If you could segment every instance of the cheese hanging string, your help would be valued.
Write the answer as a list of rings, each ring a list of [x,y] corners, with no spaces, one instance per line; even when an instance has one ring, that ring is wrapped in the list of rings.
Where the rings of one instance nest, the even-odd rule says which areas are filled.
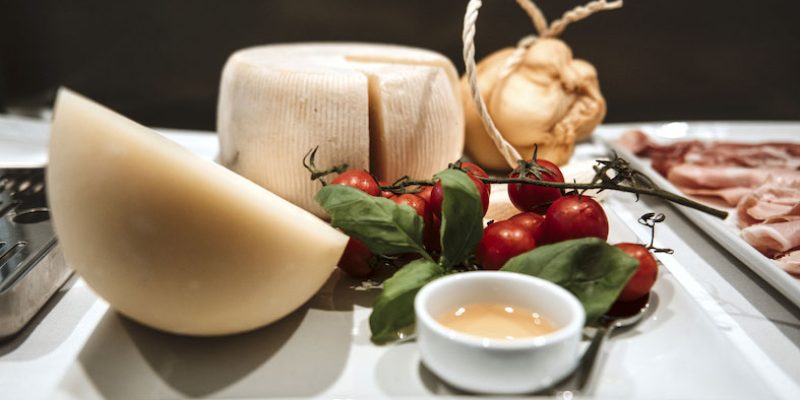
[[[498,75],[498,80],[503,81],[522,61],[526,52],[538,37],[557,37],[564,31],[569,24],[579,21],[597,12],[621,8],[624,2],[620,0],[609,2],[605,0],[597,0],[575,8],[564,13],[561,18],[554,21],[548,25],[546,18],[537,5],[531,0],[515,0],[518,4],[530,17],[538,35],[529,35],[523,38],[518,42],[515,50],[506,60]],[[465,15],[462,35],[463,45],[463,55],[470,92],[485,129],[496,146],[510,167],[514,168],[522,157],[515,147],[504,138],[495,125],[489,113],[478,87],[475,57],[475,51],[474,40],[476,32],[476,24],[482,0],[470,0]]]

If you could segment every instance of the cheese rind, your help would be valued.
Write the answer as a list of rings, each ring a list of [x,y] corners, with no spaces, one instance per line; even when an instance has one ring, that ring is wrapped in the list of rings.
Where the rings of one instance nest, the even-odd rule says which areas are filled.
[[[264,68],[249,61],[250,53],[236,53],[226,65],[222,77],[221,99],[241,99],[228,101],[221,100],[218,107],[218,121],[220,145],[220,160],[223,165],[295,204],[320,215],[323,211],[312,199],[320,186],[309,180],[309,173],[302,165],[302,157],[312,148],[320,146],[315,163],[323,169],[346,162],[353,168],[365,169],[369,168],[369,121],[366,111],[368,107],[367,79],[363,74],[345,69],[338,69],[332,73],[311,69],[301,71],[278,68]]]
[[[309,180],[309,174],[299,162],[306,152],[318,145],[317,164],[321,169],[346,162],[351,168],[368,169],[381,179],[391,181],[404,175],[419,178],[428,178],[461,156],[464,143],[464,120],[456,71],[448,59],[432,51],[400,46],[345,43],[312,43],[261,46],[238,51],[231,56],[223,71],[218,108],[218,125],[222,164],[317,215],[325,216],[313,198],[320,185]]]
[[[347,237],[316,217],[219,165],[196,156],[173,142],[97,104],[66,90],[61,90],[57,99],[51,137],[47,182],[54,226],[67,260],[94,290],[120,312],[144,324],[173,333],[197,335],[218,335],[247,331],[270,323],[286,315],[307,301],[324,283],[334,268],[346,245]]]

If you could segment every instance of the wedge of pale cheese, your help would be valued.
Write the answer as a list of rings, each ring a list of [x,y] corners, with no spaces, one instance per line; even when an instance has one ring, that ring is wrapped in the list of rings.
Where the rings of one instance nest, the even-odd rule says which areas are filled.
[[[390,181],[405,175],[421,179],[429,178],[460,157],[464,143],[464,122],[457,72],[447,57],[431,51],[401,46],[342,43],[312,43],[262,46],[241,50],[232,55],[224,68],[220,90],[217,122],[220,141],[220,161],[226,166],[296,204],[321,216],[323,212],[312,198],[320,186],[311,180],[300,160],[312,147],[320,146],[316,165],[322,169],[344,163],[353,168],[368,169],[380,179]]]
[[[149,326],[178,334],[215,335],[247,331],[270,323],[286,315],[308,300],[323,284],[333,270],[346,245],[347,237],[313,215],[223,167],[199,157],[152,131],[70,91],[61,90],[57,98],[51,136],[47,184],[55,230],[68,262],[98,294],[124,315]]]

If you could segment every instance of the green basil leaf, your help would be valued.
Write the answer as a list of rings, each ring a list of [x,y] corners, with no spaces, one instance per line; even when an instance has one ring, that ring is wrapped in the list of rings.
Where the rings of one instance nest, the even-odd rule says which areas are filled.
[[[581,301],[586,311],[587,323],[591,323],[597,318],[607,312],[638,267],[638,261],[619,249],[598,238],[582,238],[539,247],[510,259],[500,270],[523,273],[553,282],[567,289]]]
[[[480,195],[474,184],[467,174],[462,171],[453,169],[447,169],[435,175],[442,184],[443,192],[441,233],[442,254],[440,262],[446,268],[460,263],[468,258],[474,251],[483,234],[483,210]]]
[[[343,185],[327,185],[317,193],[316,200],[331,217],[331,225],[342,230],[348,235],[363,242],[374,254],[389,255],[408,253],[417,253],[430,260],[431,258],[423,248],[422,244],[423,232],[423,220],[410,206],[406,205],[401,206],[383,197],[371,196],[357,189]]]
[[[439,265],[429,260],[419,259],[411,262],[395,273],[392,277],[385,281],[383,290],[376,300],[369,321],[372,334],[371,340],[378,345],[401,339],[403,335],[413,332],[415,322],[414,299],[418,291],[427,283],[443,275],[445,270]]]

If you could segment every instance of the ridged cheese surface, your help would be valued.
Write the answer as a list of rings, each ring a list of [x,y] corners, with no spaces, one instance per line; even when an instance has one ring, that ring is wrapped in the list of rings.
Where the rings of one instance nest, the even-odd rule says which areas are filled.
[[[95,291],[121,313],[144,324],[170,332],[195,335],[217,335],[247,331],[270,323],[286,315],[307,301],[323,284],[333,270],[346,245],[347,237],[318,218],[221,166],[199,157],[148,129],[74,93],[62,89],[57,99],[52,129],[47,176],[48,193],[56,232],[67,260]]]
[[[301,161],[308,150],[320,145],[316,165],[322,170],[345,162],[352,168],[368,169],[380,178],[390,181],[405,175],[417,178],[428,178],[461,156],[464,142],[464,123],[456,71],[449,59],[432,51],[399,46],[340,43],[329,44],[311,43],[262,46],[241,50],[231,56],[223,71],[218,108],[218,129],[220,140],[220,159],[224,165],[296,204],[319,215],[324,214],[312,199],[320,184],[311,181]]]

